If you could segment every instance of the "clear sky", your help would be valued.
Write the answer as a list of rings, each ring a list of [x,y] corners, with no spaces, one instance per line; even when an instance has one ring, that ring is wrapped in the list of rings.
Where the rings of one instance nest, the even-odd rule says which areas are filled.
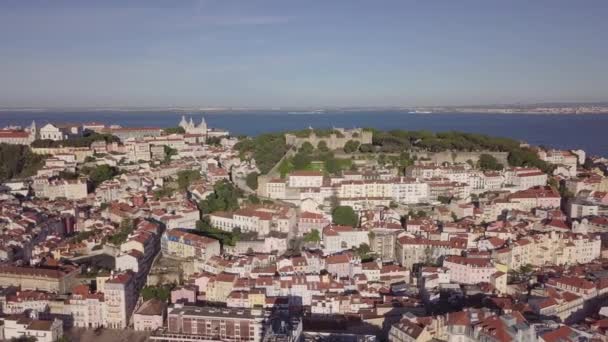
[[[395,105],[474,104],[562,101],[607,101],[608,94],[608,1],[604,0],[423,0],[303,0],[169,0],[165,1],[87,0],[1,0],[0,5],[0,106],[235,106],[239,107],[320,106],[391,106]]]

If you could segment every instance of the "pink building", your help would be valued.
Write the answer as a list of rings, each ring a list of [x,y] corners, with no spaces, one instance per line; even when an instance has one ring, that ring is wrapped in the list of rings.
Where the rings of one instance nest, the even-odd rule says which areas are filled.
[[[197,298],[198,288],[196,285],[188,285],[181,287],[179,287],[171,291],[171,303],[189,303],[193,304],[197,302]]]
[[[447,256],[443,262],[443,266],[449,269],[452,282],[463,284],[478,284],[484,282],[489,283],[493,274],[496,273],[496,269],[489,258],[473,258],[457,256]]]

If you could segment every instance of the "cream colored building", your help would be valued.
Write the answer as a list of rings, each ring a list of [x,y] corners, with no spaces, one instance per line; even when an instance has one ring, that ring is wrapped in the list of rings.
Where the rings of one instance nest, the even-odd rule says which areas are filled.
[[[520,239],[514,242],[511,246],[495,251],[492,257],[498,262],[505,265],[510,269],[516,270],[525,265],[539,266],[550,265],[568,265],[588,263],[595,259],[599,258],[601,254],[601,240],[597,237],[588,236],[580,234],[562,234],[555,232],[551,232],[547,234],[539,234]]]
[[[288,186],[292,188],[317,188],[323,186],[323,174],[318,171],[295,171],[290,173],[288,177]]]
[[[45,177],[34,180],[33,186],[36,196],[46,198],[53,200],[57,198],[65,198],[69,200],[76,200],[86,198],[88,194],[88,185],[86,179],[82,178],[71,180],[62,179],[50,180]]]
[[[67,134],[65,134],[63,130],[62,130],[58,127],[50,123],[47,124],[40,128],[39,133],[40,139],[45,140],[49,140],[58,141],[67,139]]]
[[[206,298],[208,301],[225,303],[228,297],[232,291],[238,275],[226,273],[220,273],[214,278],[209,281],[207,285],[206,294]]]
[[[192,258],[200,260],[206,260],[214,256],[220,256],[220,242],[217,240],[191,233],[184,230],[173,229],[165,232],[162,237],[161,242],[161,247],[163,254],[181,258]]]
[[[37,290],[63,294],[70,292],[72,288],[77,282],[76,277],[78,273],[78,268],[68,267],[60,269],[47,269],[28,267],[4,265],[0,267],[0,286],[17,286],[24,290]]]
[[[106,319],[105,326],[112,329],[124,329],[129,325],[131,316],[137,301],[137,294],[135,288],[135,275],[131,272],[127,272],[112,276],[104,282],[102,292],[103,291],[106,308]]]
[[[134,330],[139,331],[154,331],[158,329],[163,327],[166,309],[166,304],[158,299],[152,299],[143,303],[137,310],[133,316],[133,322]]]

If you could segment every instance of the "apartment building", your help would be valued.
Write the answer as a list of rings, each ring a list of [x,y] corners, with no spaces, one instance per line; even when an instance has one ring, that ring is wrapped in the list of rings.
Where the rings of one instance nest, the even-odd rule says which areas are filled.
[[[221,308],[186,306],[176,304],[168,309],[167,320],[167,327],[166,332],[153,334],[150,338],[153,341],[166,341],[167,339],[183,341],[217,340],[230,341],[258,342],[262,340],[264,319],[262,311],[240,308]]]

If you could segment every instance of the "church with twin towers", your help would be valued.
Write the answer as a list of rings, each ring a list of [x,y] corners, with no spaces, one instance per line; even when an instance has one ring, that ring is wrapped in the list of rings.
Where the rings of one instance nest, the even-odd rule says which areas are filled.
[[[196,134],[207,135],[208,133],[208,129],[207,124],[203,116],[201,120],[200,124],[196,125],[193,120],[191,116],[188,122],[185,116],[182,116],[179,126],[183,128],[187,134]]]

